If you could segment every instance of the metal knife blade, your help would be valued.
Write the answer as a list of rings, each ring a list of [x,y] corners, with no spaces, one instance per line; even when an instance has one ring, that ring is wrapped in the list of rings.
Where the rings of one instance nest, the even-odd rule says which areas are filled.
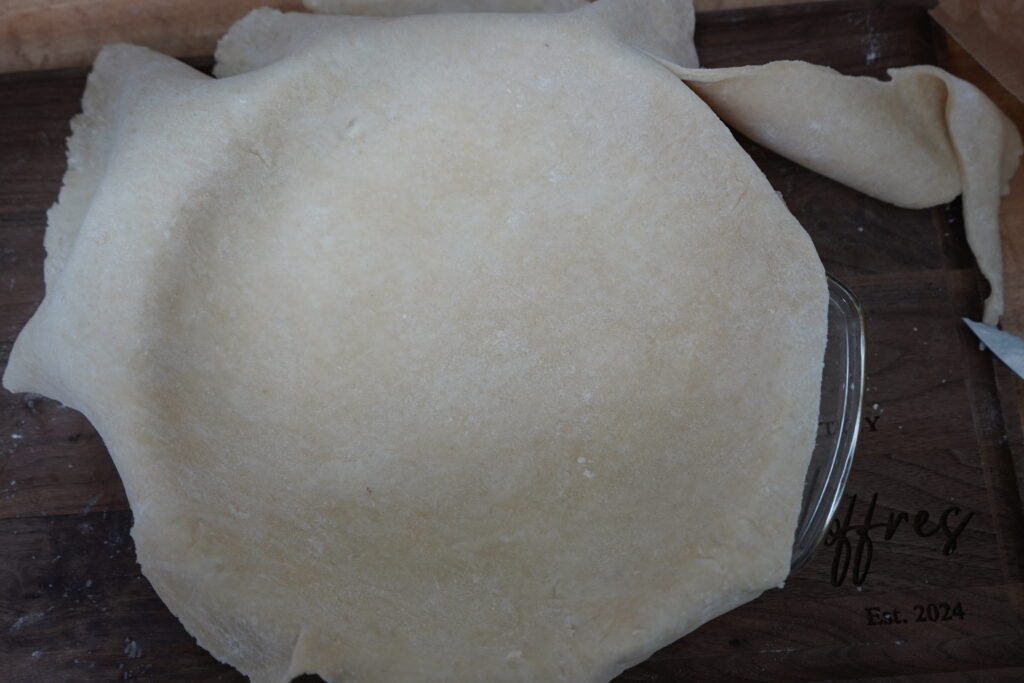
[[[1020,377],[1024,379],[1024,339],[986,324],[963,318],[963,320],[985,346],[1015,373]]]

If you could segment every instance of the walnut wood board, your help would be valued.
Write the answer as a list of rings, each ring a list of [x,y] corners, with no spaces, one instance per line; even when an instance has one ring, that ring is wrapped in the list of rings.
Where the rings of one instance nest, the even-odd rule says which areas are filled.
[[[1024,524],[1020,496],[1023,449],[1010,376],[965,332],[960,316],[979,317],[984,286],[965,243],[958,204],[920,211],[897,209],[859,194],[741,140],[811,234],[829,271],[855,290],[866,311],[868,345],[865,417],[858,454],[831,543],[786,585],[706,625],[620,677],[629,682],[867,679],[904,680],[1024,680]],[[98,435],[82,416],[45,398],[0,393],[0,668],[6,681],[240,681],[242,677],[201,650],[162,604],[137,567],[130,535],[131,520],[121,484]],[[0,76],[0,363],[6,363],[13,340],[42,297],[42,242],[46,210],[57,195],[64,168],[64,140],[84,87],[85,70],[78,69]],[[704,65],[740,65],[790,57],[825,64],[851,74],[882,75],[887,67],[944,62],[944,44],[920,2],[843,2],[702,14],[696,38]]]

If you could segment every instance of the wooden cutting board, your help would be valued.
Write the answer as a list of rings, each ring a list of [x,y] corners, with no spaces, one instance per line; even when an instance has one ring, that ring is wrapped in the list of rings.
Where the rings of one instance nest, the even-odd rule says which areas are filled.
[[[715,620],[621,676],[621,681],[757,681],[892,677],[953,680],[1024,680],[1024,518],[1021,511],[1021,436],[1008,374],[980,350],[958,319],[978,315],[984,286],[965,243],[958,204],[920,211],[897,209],[859,194],[741,140],[811,234],[829,271],[855,290],[867,313],[868,373],[862,436],[849,486],[828,546],[786,586]],[[201,650],[158,599],[136,565],[130,534],[131,520],[121,485],[99,437],[82,416],[47,399],[0,393],[0,672],[6,681],[238,681],[242,677]],[[69,119],[78,109],[86,71],[78,69],[1,76],[0,84],[0,363],[5,363],[13,340],[41,298],[45,212],[59,191]],[[888,67],[944,61],[943,44],[919,2],[856,1],[700,15],[696,39],[704,65],[739,65],[789,57],[829,65],[847,73],[881,76]]]

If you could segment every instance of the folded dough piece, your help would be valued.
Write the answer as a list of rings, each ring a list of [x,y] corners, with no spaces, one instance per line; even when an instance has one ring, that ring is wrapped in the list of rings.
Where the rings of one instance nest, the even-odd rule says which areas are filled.
[[[237,24],[222,42],[216,80],[144,48],[108,47],[97,60],[69,146],[69,171],[47,230],[46,298],[15,343],[3,384],[13,391],[41,391],[83,411],[102,434],[120,471],[135,517],[134,537],[144,574],[200,644],[256,681],[283,681],[307,671],[329,680],[603,680],[786,577],[805,470],[814,439],[826,311],[825,276],[809,239],[713,111],[664,64],[695,66],[689,2],[605,0],[568,13],[427,15],[395,19],[298,16],[260,10]]]
[[[932,66],[919,66],[889,70],[890,81],[842,75],[828,68],[791,60],[758,66],[721,69],[691,69],[663,62],[696,90],[722,118],[755,141],[807,167],[876,198],[907,208],[922,208],[947,203],[962,194],[966,236],[980,268],[992,287],[983,315],[986,322],[996,325],[1003,309],[1003,278],[998,216],[1001,196],[1007,192],[1022,151],[1021,137],[1011,121],[973,85]]]

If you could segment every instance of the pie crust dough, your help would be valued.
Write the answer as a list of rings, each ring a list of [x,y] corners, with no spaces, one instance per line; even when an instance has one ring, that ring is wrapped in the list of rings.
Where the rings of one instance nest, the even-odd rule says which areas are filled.
[[[718,72],[698,69],[687,1],[603,0],[575,11],[543,14],[427,14],[391,19],[254,12],[234,26],[220,44],[215,79],[142,47],[110,46],[97,58],[69,144],[67,176],[47,229],[46,297],[15,343],[3,383],[9,390],[42,392],[82,411],[102,434],[126,486],[139,562],[157,592],[203,647],[260,683],[284,681],[308,671],[331,681],[602,681],[785,578],[816,423],[828,301],[824,272],[809,238],[718,116],[774,149],[859,189],[911,207],[946,201],[962,191],[974,246],[992,237],[999,191],[1015,163],[1019,140],[974,88],[932,68],[900,70],[886,85],[792,62]],[[1001,125],[968,132],[962,122],[980,114]],[[997,249],[984,248],[982,265],[995,284]],[[440,3],[403,3],[403,11],[443,9]]]

